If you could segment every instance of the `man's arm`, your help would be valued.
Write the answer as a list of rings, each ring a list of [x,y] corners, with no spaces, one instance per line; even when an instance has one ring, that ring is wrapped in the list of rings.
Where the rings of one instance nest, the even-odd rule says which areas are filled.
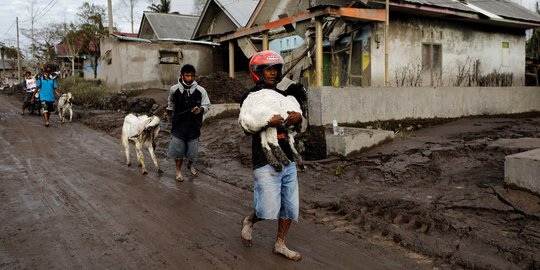
[[[192,112],[196,114],[201,113],[207,113],[209,110],[211,105],[210,100],[206,91],[203,87],[199,87],[199,89],[198,89],[201,93],[202,97],[201,98],[201,106],[199,107],[195,107],[193,111]]]
[[[178,85],[174,85],[170,87],[167,102],[167,106],[165,111],[163,115],[163,119],[167,121],[169,117],[170,116],[171,116],[173,112],[175,107],[174,100],[174,93],[176,90],[176,86]]]

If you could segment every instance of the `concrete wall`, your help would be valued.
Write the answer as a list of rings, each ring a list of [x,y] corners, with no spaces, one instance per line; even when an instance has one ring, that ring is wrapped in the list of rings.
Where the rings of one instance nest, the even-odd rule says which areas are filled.
[[[98,70],[98,79],[100,79],[113,91],[131,90],[151,88],[167,88],[172,84],[177,82],[178,77],[181,66],[188,63],[194,65],[199,75],[210,74],[214,72],[214,50],[211,46],[194,44],[175,45],[174,43],[152,43],[130,42],[122,42],[115,38],[104,38],[101,43],[101,50],[102,58]],[[179,52],[179,64],[164,64],[160,63],[160,51]],[[110,55],[105,54],[110,50]]]
[[[513,86],[525,86],[525,30],[506,30],[500,27],[490,26],[478,26],[474,24],[434,19],[407,17],[392,14],[389,29],[389,78],[390,86],[401,86],[396,83],[396,71],[401,72],[404,68],[416,73],[422,62],[422,43],[440,44],[442,48],[442,79],[432,86],[455,86],[459,66],[464,66],[472,72],[472,62],[480,60],[480,74],[485,75],[494,71],[500,72],[513,73]],[[378,50],[376,38],[371,39],[371,63],[372,81],[371,86],[384,86],[384,24],[378,24],[373,26],[374,37],[378,34],[380,42]],[[429,78],[423,78],[422,86],[431,86]],[[508,42],[509,48],[505,50],[501,47],[503,42]]]
[[[408,118],[452,118],[475,115],[487,115],[517,113],[535,111],[540,111],[540,87],[445,87],[375,88],[348,87],[344,88],[324,87],[310,87],[308,91],[309,101],[309,125],[323,125],[330,124],[335,116],[339,123],[349,123],[366,122],[380,120],[396,120]]]

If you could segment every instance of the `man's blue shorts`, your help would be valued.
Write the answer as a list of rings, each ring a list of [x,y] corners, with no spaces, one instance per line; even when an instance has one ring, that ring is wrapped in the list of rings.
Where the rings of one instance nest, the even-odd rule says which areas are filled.
[[[264,219],[289,219],[297,221],[299,212],[299,192],[297,176],[296,163],[292,162],[287,166],[285,166],[281,172],[276,171],[271,165],[266,165],[262,167],[258,168],[253,171],[254,177],[254,199],[255,209],[257,217]]]
[[[194,139],[187,141],[187,142],[181,139],[171,136],[171,139],[169,143],[168,156],[176,160],[182,160],[185,158],[192,162],[196,162],[198,157],[199,138]]]

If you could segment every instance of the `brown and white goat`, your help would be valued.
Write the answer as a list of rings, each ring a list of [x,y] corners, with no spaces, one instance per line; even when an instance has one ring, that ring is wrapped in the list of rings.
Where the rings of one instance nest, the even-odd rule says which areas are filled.
[[[137,116],[131,113],[125,117],[122,129],[122,134],[121,139],[124,150],[125,151],[127,166],[131,166],[129,147],[130,143],[134,143],[139,167],[142,167],[142,171],[143,175],[147,174],[148,172],[146,168],[142,151],[143,147],[147,148],[150,154],[158,173],[159,174],[163,173],[158,164],[157,158],[154,151],[156,140],[160,130],[160,119],[156,116],[152,116],[150,117],[146,115]]]

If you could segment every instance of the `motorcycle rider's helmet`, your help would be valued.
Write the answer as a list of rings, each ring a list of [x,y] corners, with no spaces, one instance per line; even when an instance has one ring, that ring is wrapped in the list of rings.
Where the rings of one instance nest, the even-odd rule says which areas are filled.
[[[282,69],[284,65],[284,62],[282,57],[274,51],[270,50],[264,50],[266,51],[261,51],[254,54],[251,58],[249,64],[249,70],[251,77],[253,81],[256,85],[266,84],[263,77],[262,73],[264,69],[273,66],[275,66],[278,72],[277,78],[277,82],[281,81],[282,77]]]
[[[44,73],[51,74],[51,69],[50,68],[46,68],[44,71]]]

